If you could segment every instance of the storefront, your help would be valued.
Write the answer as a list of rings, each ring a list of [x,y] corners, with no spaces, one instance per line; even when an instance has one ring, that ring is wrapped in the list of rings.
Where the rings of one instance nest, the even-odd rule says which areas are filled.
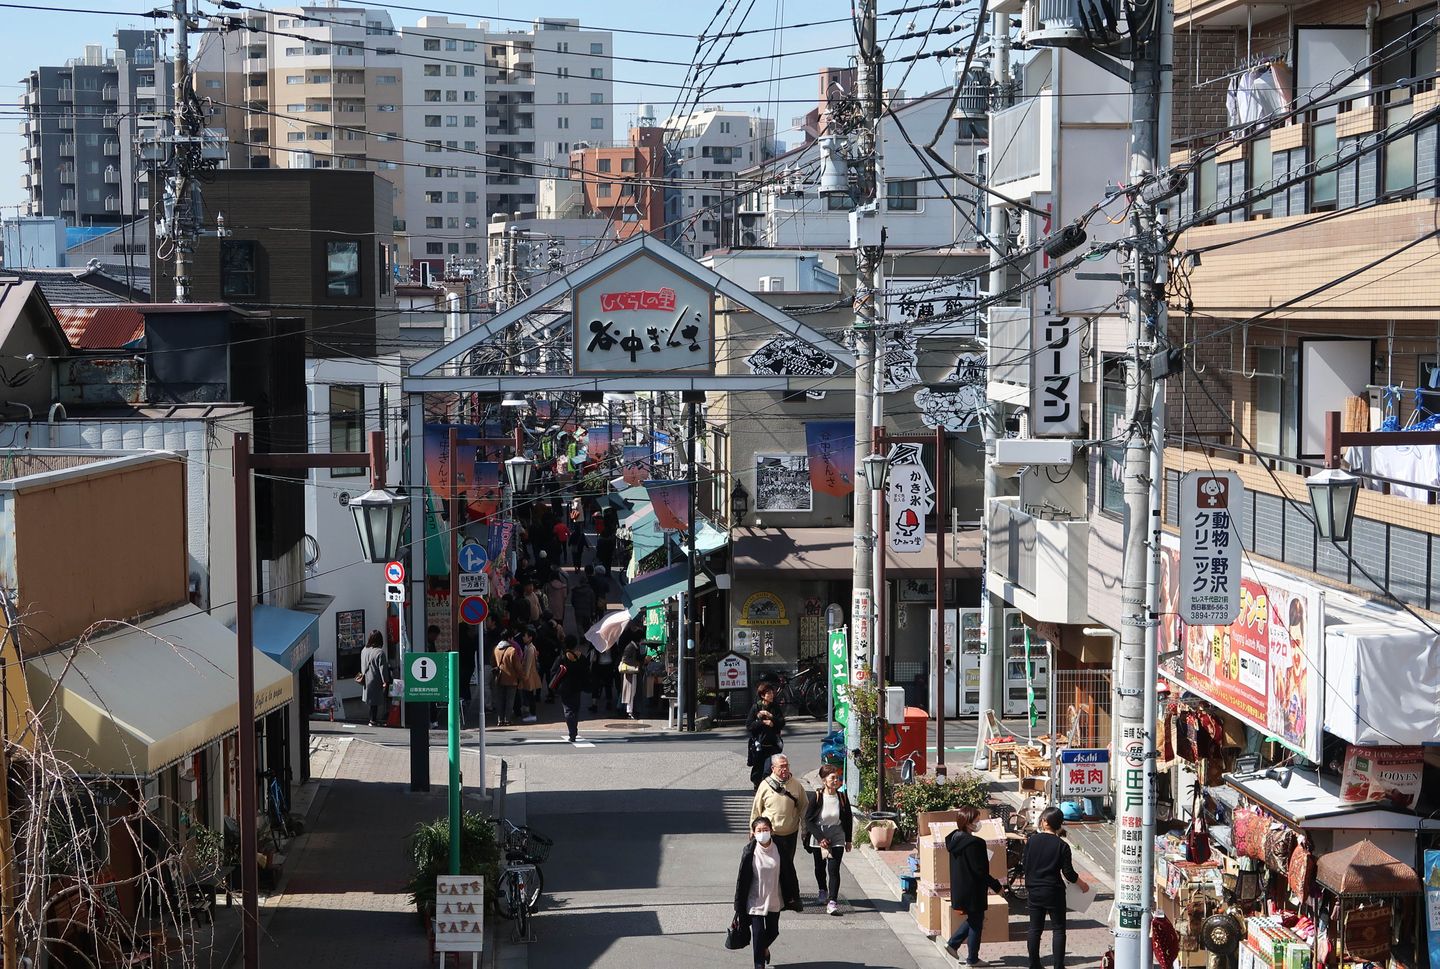
[[[266,718],[258,768],[263,772],[272,770],[292,784],[309,781],[309,714],[313,707],[314,659],[320,643],[319,625],[322,616],[333,601],[333,596],[312,594],[304,597],[293,610],[261,604],[254,607],[252,633],[255,647],[291,673],[294,702]]]

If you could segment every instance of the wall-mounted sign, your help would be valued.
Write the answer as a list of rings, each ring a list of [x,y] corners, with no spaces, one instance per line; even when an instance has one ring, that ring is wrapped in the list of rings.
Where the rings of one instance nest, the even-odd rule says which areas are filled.
[[[933,508],[935,490],[927,470],[921,460],[920,446],[912,444],[897,444],[892,447],[889,456],[889,471],[886,488],[886,498],[888,514],[887,545],[892,552],[900,554],[914,554],[923,551],[925,539],[924,518]]]
[[[884,341],[883,362],[883,394],[896,392],[918,385],[921,380],[918,368],[918,349],[916,340],[903,331],[895,330],[888,333]]]
[[[1368,746],[1348,745],[1344,759],[1339,797],[1342,802],[1353,803],[1377,802],[1381,806],[1411,811],[1418,801],[1424,767],[1424,749],[1418,746]]]
[[[1178,520],[1180,540],[1179,612],[1182,620],[1192,624],[1230,624],[1240,611],[1242,545],[1240,541],[1245,492],[1238,475],[1233,472],[1215,472],[1192,470],[1181,476]]]
[[[957,433],[969,430],[986,404],[986,363],[983,353],[960,354],[955,369],[941,381],[945,386],[939,389],[923,387],[915,392],[914,400],[925,426]]]
[[[741,608],[741,613],[737,623],[742,626],[782,626],[790,624],[784,605],[778,596],[770,592],[755,592],[746,599]]]
[[[808,454],[757,454],[755,456],[755,512],[810,511],[812,507],[811,473]]]
[[[717,677],[718,689],[724,690],[739,689],[747,689],[749,685],[748,678],[749,664],[747,659],[738,653],[732,652],[721,658],[717,665]]]
[[[574,288],[574,373],[626,373],[639,369],[680,373],[713,373],[714,364],[714,291],[643,251],[634,258],[603,275]]]
[[[821,350],[793,337],[777,337],[763,344],[745,360],[752,373],[776,376],[825,376],[834,374],[838,367],[838,361]],[[807,397],[814,399],[824,399],[825,391],[807,391]]]
[[[1104,796],[1109,793],[1109,752],[1105,749],[1083,749],[1074,748],[1061,750],[1059,777],[1061,795],[1065,797],[1093,797]]]
[[[1031,432],[1034,437],[1078,435],[1080,429],[1080,328],[1067,317],[1036,316],[1032,325],[1031,390]]]

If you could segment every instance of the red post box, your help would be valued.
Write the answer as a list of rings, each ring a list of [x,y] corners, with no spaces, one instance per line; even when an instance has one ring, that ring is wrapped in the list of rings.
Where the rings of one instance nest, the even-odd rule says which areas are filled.
[[[884,764],[887,769],[897,770],[906,759],[913,759],[915,776],[925,774],[927,767],[927,752],[926,748],[929,714],[924,709],[916,707],[906,707],[904,724],[887,724],[885,736],[885,753]]]

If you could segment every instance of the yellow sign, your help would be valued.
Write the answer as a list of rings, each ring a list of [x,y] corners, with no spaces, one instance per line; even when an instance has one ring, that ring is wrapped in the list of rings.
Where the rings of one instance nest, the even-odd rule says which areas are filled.
[[[789,624],[785,608],[779,597],[771,592],[757,592],[750,595],[742,606],[738,624],[744,626],[783,626]]]

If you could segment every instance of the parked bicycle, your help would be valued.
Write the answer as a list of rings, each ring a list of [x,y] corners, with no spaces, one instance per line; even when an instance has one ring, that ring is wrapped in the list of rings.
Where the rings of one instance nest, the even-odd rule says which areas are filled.
[[[762,675],[760,682],[774,684],[777,689],[777,699],[789,709],[822,721],[828,714],[828,684],[825,678],[823,665],[816,661],[803,662],[794,674],[777,671]]]
[[[265,804],[265,815],[276,852],[283,850],[282,839],[291,839],[303,832],[304,822],[290,813],[289,779],[290,773],[287,769],[283,775],[273,768],[260,773],[264,782]]]
[[[525,825],[517,825],[504,817],[490,817],[490,821],[503,833],[500,846],[505,860],[497,884],[497,911],[503,917],[516,922],[515,941],[532,942],[530,915],[536,908],[543,889],[543,872],[539,867],[548,857],[554,841]]]

